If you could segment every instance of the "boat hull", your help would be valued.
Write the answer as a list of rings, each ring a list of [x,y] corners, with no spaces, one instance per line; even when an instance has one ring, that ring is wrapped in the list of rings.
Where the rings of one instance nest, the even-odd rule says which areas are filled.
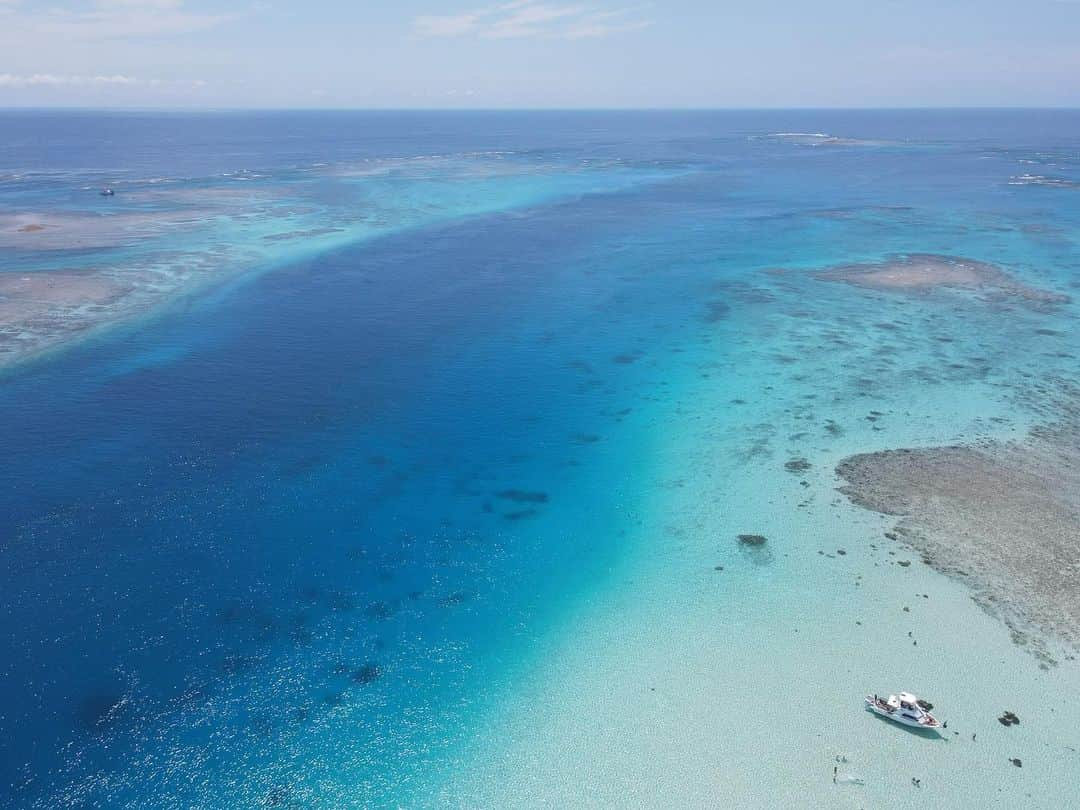
[[[902,714],[896,710],[891,711],[879,704],[874,698],[867,696],[865,700],[867,709],[877,715],[900,725],[912,728],[929,731],[938,731],[942,728],[942,724],[926,712],[922,721]]]

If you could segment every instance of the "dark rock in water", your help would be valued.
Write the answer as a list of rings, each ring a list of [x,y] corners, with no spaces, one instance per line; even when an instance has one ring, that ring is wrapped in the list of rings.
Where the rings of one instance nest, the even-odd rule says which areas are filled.
[[[807,471],[812,468],[812,464],[804,458],[794,458],[785,463],[785,469],[790,472],[795,473],[799,473]]]
[[[1022,761],[1018,758],[1010,758],[1010,762],[1016,767],[1022,767]]]
[[[368,663],[362,666],[353,673],[352,678],[353,682],[361,685],[365,685],[375,682],[382,674],[381,670],[376,664]]]
[[[497,497],[506,500],[522,503],[544,503],[548,502],[549,498],[548,494],[544,492],[513,489],[508,489],[496,493]]]
[[[767,542],[767,538],[765,536],[754,534],[738,534],[738,540],[741,545],[752,547],[762,546]]]
[[[911,562],[906,560],[899,560],[901,561],[897,561],[897,564],[903,567],[909,567],[911,564]]]
[[[1017,715],[1010,711],[1006,711],[997,719],[1001,724],[1007,727],[1014,725],[1018,725],[1020,721]]]

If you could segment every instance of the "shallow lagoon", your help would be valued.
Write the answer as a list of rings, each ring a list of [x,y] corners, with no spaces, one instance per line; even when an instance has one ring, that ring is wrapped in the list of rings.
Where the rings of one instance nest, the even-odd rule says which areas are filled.
[[[909,297],[818,280],[815,270],[913,252],[969,257],[996,264],[1027,285],[1076,296],[1078,196],[1070,187],[1011,182],[1038,160],[1043,174],[1075,177],[1080,120],[1072,113],[799,113],[285,117],[272,123],[295,137],[275,141],[247,117],[179,120],[181,167],[151,146],[163,120],[142,119],[113,154],[82,154],[25,143],[0,190],[5,213],[90,206],[73,188],[89,173],[119,169],[189,190],[242,181],[273,208],[253,226],[226,216],[203,224],[195,245],[170,234],[169,248],[194,261],[219,244],[248,271],[156,302],[136,319],[4,376],[0,391],[5,771],[10,806],[411,806],[662,805],[1063,806],[1074,802],[1080,672],[1064,650],[1050,668],[1011,641],[1008,629],[976,608],[962,585],[939,576],[885,536],[892,522],[854,507],[836,491],[835,465],[852,452],[1016,437],[1054,415],[1046,395],[1078,379],[1074,302],[1048,312],[947,296]],[[916,739],[863,713],[862,694],[904,688],[927,694],[956,733],[938,744]],[[385,201],[378,229],[268,242],[266,233],[303,233],[318,224],[277,221],[275,209],[357,220],[364,198]],[[77,261],[123,269],[132,246],[101,245]],[[64,256],[29,257],[17,253],[19,273],[64,266]],[[18,125],[61,135],[71,122],[27,117]],[[828,132],[840,140],[756,137],[789,131]],[[194,146],[210,132],[243,157]],[[739,547],[738,534],[765,535],[763,547]],[[1006,709],[1023,719],[1008,729],[995,720]],[[32,178],[60,154],[47,183]]]

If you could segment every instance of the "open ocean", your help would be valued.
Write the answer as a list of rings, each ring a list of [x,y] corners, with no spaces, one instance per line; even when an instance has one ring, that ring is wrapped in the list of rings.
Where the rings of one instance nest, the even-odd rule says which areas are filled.
[[[74,242],[0,242],[0,273],[88,272],[137,273],[146,307],[0,373],[0,806],[16,808],[840,807],[1080,807],[1080,664],[1063,654],[1048,668],[972,602],[968,591],[882,537],[892,521],[853,506],[836,491],[835,463],[853,452],[1020,437],[1044,415],[1029,405],[1039,383],[1080,384],[1080,111],[0,113],[0,214],[35,214],[77,236]],[[1073,296],[1054,312],[959,305],[951,296],[886,294],[816,279],[813,270],[903,253],[951,254],[997,264],[1023,283]],[[863,694],[908,688],[932,698],[951,732],[935,743],[878,721],[862,709]],[[739,547],[743,533],[767,535],[766,547]],[[1024,721],[1006,729],[995,718],[1008,708]]]

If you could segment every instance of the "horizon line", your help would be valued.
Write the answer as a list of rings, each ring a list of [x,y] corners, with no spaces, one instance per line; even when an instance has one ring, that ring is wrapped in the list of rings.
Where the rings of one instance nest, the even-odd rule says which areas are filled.
[[[399,113],[416,112],[439,113],[524,113],[547,112],[570,113],[609,112],[883,112],[924,111],[1046,111],[1080,112],[1080,105],[925,105],[867,106],[588,106],[485,107],[424,106],[326,106],[183,106],[149,105],[95,106],[54,104],[50,105],[0,105],[0,113],[15,112],[163,112],[198,113],[313,112],[378,112]]]

